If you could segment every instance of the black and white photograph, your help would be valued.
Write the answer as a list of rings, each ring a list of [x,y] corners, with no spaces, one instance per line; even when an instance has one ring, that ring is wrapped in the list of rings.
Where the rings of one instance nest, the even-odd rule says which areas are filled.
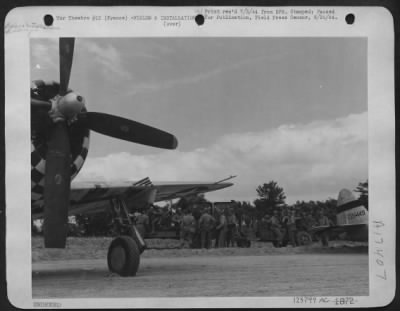
[[[370,216],[383,201],[387,203],[386,221],[394,210],[394,195],[391,175],[377,188],[380,178],[394,166],[390,152],[392,120],[375,134],[377,101],[385,96],[370,88],[371,61],[372,44],[367,35],[312,34],[305,31],[291,35],[291,11],[287,8],[287,34],[265,35],[246,33],[178,35],[116,35],[111,31],[119,19],[110,20],[110,34],[93,36],[70,32],[29,37],[25,44],[30,86],[30,105],[24,105],[29,119],[22,130],[6,136],[14,141],[17,149],[27,151],[27,134],[30,138],[30,190],[23,202],[31,205],[25,221],[30,257],[30,292],[34,307],[64,307],[71,301],[93,301],[97,298],[120,299],[139,299],[142,307],[150,301],[185,303],[194,306],[199,298],[210,307],[232,306],[230,299],[249,299],[259,307],[265,306],[264,300],[281,298],[284,306],[360,306],[372,293],[376,281],[387,281],[392,257],[380,243],[395,238],[387,231],[391,224]],[[186,23],[198,23],[198,19],[178,20],[166,17],[146,22],[142,12],[143,25],[159,23],[164,27],[185,27]],[[258,16],[284,18],[284,11],[254,10],[247,14],[254,23]],[[199,10],[208,19],[235,13],[216,9]],[[22,123],[17,108],[9,108],[7,119]],[[372,164],[381,149],[381,176]],[[378,110],[386,115],[393,109],[389,101]],[[318,16],[316,8],[292,13]],[[77,13],[72,19],[71,23],[90,22]],[[100,14],[95,17],[106,24],[108,15]],[[343,12],[333,10],[332,17],[343,18]],[[16,165],[15,176],[26,171]],[[227,18],[220,23],[241,23]],[[347,17],[341,23],[350,28]],[[386,73],[374,78],[388,79]],[[29,184],[28,173],[23,188]],[[61,14],[53,21],[63,20]]]

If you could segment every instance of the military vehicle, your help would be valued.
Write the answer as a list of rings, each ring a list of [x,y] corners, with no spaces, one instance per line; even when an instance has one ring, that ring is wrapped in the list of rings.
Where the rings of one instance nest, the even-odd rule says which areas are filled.
[[[271,226],[269,222],[265,221],[260,221],[258,224],[257,233],[260,241],[267,242],[272,242],[275,248],[279,246],[277,240],[275,233],[271,230]],[[296,227],[295,238],[297,245],[308,245],[312,243],[313,239],[312,235],[307,232],[307,230],[302,223],[301,219],[296,219]],[[282,247],[288,246],[289,241],[289,237],[286,229],[281,227],[281,231],[283,235]]]

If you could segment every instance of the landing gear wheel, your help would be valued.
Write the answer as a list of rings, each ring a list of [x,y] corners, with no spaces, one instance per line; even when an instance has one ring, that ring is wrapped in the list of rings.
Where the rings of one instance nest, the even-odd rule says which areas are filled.
[[[135,276],[139,266],[140,260],[140,253],[138,247],[136,243],[131,237],[127,236],[121,236],[114,239],[110,245],[108,252],[107,258],[108,266],[110,271],[118,274],[123,277],[130,276]]]
[[[304,231],[299,231],[301,232],[298,232],[296,237],[297,237],[298,244],[303,246],[304,245],[310,245],[312,242],[312,238],[310,234]]]

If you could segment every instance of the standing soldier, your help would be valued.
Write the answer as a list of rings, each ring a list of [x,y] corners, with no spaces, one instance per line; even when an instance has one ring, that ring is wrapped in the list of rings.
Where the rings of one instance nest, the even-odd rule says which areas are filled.
[[[201,246],[201,237],[199,229],[199,221],[202,214],[202,210],[203,210],[201,203],[197,204],[198,203],[193,203],[191,207],[192,214],[195,220],[196,225],[195,226],[195,230],[192,237],[192,247],[195,248],[200,248]]]
[[[212,231],[215,227],[216,221],[213,216],[210,215],[209,212],[208,208],[206,208],[203,213],[199,220],[199,227],[201,238],[201,248],[206,248],[208,249],[211,245],[211,235]]]
[[[216,249],[218,246],[219,234],[219,230],[217,229],[220,223],[220,219],[221,211],[219,209],[215,209],[214,212],[214,219],[216,220],[214,234],[215,241],[214,246]]]
[[[282,245],[283,235],[281,231],[281,224],[279,219],[279,215],[277,210],[273,210],[273,215],[270,220],[271,224],[271,229],[274,233],[276,237],[277,241],[277,247],[281,247]]]
[[[234,237],[236,230],[237,222],[236,217],[232,208],[229,208],[228,210],[227,221],[227,228],[226,241],[227,247],[234,246]]]
[[[251,217],[247,214],[244,214],[243,217],[245,226],[247,227],[245,228],[250,228],[251,221]]]
[[[216,228],[218,232],[218,247],[224,247],[226,246],[226,242],[227,224],[227,220],[226,216],[227,212],[227,209],[224,209],[226,210],[220,213],[219,222],[218,226]]]
[[[196,223],[195,219],[191,214],[188,208],[184,210],[184,215],[182,219],[180,234],[181,234],[181,247],[185,246],[190,247],[192,244],[193,234],[195,233],[196,227]]]
[[[176,232],[176,236],[179,237],[180,235],[180,231],[182,220],[182,213],[181,208],[177,208],[176,212],[173,215],[171,219],[172,222]]]
[[[317,222],[318,226],[324,227],[328,227],[332,224],[331,223],[327,216],[325,215],[324,210],[321,209],[317,211]],[[329,245],[329,234],[328,230],[323,230],[319,235],[323,246],[325,247]]]
[[[296,212],[293,208],[292,211],[291,209],[288,216],[287,227],[288,237],[291,245],[294,247],[296,247],[296,239],[295,237],[297,228],[296,225]]]
[[[150,207],[149,212],[149,214],[151,222],[151,233],[154,234],[156,230],[156,227],[160,222],[162,211],[161,213],[160,207],[157,206],[152,204]]]
[[[137,216],[136,217],[136,227],[139,233],[143,239],[144,239],[146,231],[148,230],[149,226],[149,218],[145,212],[139,212]]]

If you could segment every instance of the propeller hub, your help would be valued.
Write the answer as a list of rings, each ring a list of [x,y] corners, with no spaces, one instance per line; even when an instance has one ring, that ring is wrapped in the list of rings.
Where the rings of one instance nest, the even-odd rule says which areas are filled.
[[[49,112],[49,115],[55,123],[62,121],[75,122],[77,115],[85,109],[85,99],[80,95],[74,92],[70,92],[63,96],[57,96],[51,100],[52,102],[52,108]]]
[[[73,118],[84,109],[85,105],[85,99],[80,95],[74,92],[70,92],[64,96],[59,99],[58,104],[58,108],[60,113],[67,119],[71,119]]]

